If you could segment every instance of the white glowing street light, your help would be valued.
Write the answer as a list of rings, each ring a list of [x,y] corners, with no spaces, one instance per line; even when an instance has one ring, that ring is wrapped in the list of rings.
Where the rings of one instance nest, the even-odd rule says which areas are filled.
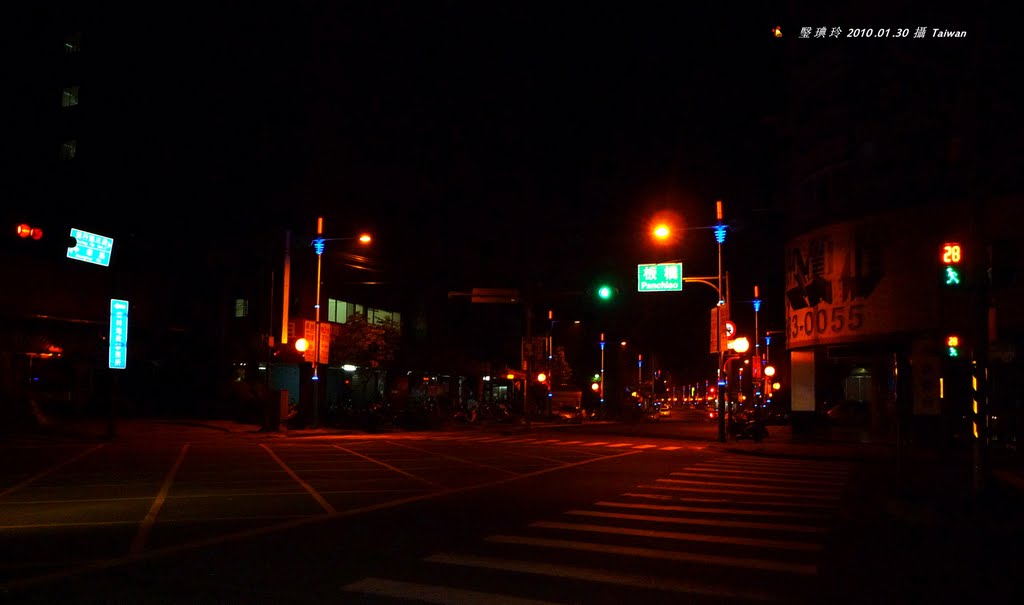
[[[750,346],[749,338],[744,337],[740,337],[735,339],[729,344],[729,348],[738,353],[742,354],[749,350]]]

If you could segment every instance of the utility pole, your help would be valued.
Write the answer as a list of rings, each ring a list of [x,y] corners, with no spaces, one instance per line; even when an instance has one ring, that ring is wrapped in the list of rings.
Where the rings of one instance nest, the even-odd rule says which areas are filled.
[[[525,299],[525,326],[526,338],[524,346],[524,361],[523,365],[526,370],[526,379],[524,383],[523,398],[523,408],[524,422],[527,429],[531,429],[531,417],[530,413],[531,397],[531,387],[534,367],[533,364],[533,311],[532,307],[533,301],[533,297],[532,286],[528,286]],[[529,355],[526,354],[526,346],[530,347]]]
[[[285,239],[284,258],[282,282],[282,314],[281,333],[280,344],[288,344],[289,305],[290,291],[290,259],[291,237],[291,230],[285,232]]]
[[[718,439],[721,443],[726,441],[725,411],[726,407],[725,392],[725,382],[726,378],[723,374],[724,358],[724,345],[722,341],[723,327],[722,315],[728,307],[727,295],[723,296],[723,281],[722,248],[726,235],[726,228],[723,224],[723,206],[721,200],[716,200],[716,220],[715,235],[718,253],[718,271],[717,275],[719,299],[717,303],[716,322],[716,339],[719,357],[718,366]]]
[[[321,284],[321,275],[323,244],[323,218],[319,217],[317,221],[317,237],[315,241],[317,257],[317,278],[316,285],[314,354],[313,359],[313,403],[311,424],[313,428],[317,428],[318,420],[319,394],[319,380],[318,369],[320,354],[320,306]]]

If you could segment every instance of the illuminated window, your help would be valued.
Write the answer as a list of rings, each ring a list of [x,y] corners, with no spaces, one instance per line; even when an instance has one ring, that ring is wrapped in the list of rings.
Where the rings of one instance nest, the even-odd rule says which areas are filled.
[[[79,86],[70,86],[63,89],[62,102],[62,107],[70,107],[77,106],[79,102]]]
[[[65,37],[65,50],[66,54],[74,54],[80,52],[81,32],[75,32]]]
[[[346,323],[348,319],[353,313],[354,304],[334,299],[328,299],[327,318],[329,322],[340,323]]]
[[[69,140],[62,143],[60,151],[60,159],[65,160],[70,160],[75,158],[77,147],[77,140]]]
[[[238,318],[248,317],[248,303],[247,299],[235,299],[235,305],[234,316]]]

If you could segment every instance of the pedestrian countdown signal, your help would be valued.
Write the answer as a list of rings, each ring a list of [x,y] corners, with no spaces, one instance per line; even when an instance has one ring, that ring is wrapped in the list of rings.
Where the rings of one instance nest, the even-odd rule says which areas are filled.
[[[961,266],[963,259],[963,251],[960,243],[948,242],[943,244],[940,253],[940,257],[942,264],[942,271],[941,278],[942,284],[946,287],[958,287],[964,282],[964,278]]]

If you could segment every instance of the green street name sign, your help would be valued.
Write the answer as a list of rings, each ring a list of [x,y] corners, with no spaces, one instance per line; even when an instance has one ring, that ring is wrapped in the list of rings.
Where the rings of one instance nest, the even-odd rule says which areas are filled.
[[[682,291],[683,275],[682,263],[662,263],[658,264],[638,264],[638,292],[667,291]]]

